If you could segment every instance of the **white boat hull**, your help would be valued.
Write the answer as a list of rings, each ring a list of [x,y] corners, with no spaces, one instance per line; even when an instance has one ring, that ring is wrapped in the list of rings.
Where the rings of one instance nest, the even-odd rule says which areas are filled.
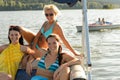
[[[91,26],[93,25],[89,26],[89,31],[98,31],[104,29],[113,29],[120,28],[120,25],[96,25],[98,26],[95,25]],[[82,26],[76,26],[77,30],[77,32],[81,32],[82,30]]]

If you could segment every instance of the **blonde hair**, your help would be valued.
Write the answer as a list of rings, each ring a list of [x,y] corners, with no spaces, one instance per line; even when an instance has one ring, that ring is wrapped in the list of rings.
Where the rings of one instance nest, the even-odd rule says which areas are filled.
[[[43,9],[45,13],[46,10],[53,10],[55,14],[56,15],[60,14],[60,10],[53,4],[48,4],[50,5],[45,5]]]

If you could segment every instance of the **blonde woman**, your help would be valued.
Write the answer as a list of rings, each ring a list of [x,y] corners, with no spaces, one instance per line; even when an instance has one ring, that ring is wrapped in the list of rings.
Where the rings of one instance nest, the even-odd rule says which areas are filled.
[[[47,20],[47,21],[44,22],[41,28],[37,34],[38,35],[36,35],[28,30],[24,29],[26,28],[21,27],[20,26],[21,30],[23,36],[29,44],[33,43],[33,46],[31,47],[35,48],[36,47],[38,49],[43,48],[47,49],[48,47],[45,39],[51,34],[53,33],[58,35],[61,39],[63,43],[73,54],[77,55],[77,54],[71,46],[65,37],[62,30],[60,25],[59,24],[56,20],[57,17],[60,12],[59,10],[55,5],[51,4],[49,5],[45,5],[43,11],[44,9],[44,14]]]

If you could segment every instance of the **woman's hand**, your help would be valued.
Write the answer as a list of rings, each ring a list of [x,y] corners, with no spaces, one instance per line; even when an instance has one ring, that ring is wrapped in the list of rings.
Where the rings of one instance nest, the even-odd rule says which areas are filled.
[[[0,46],[0,53],[9,46],[8,45],[7,43],[6,45],[4,45]]]

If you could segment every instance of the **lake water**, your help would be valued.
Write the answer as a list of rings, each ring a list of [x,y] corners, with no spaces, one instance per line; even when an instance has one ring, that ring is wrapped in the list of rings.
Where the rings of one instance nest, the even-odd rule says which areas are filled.
[[[119,33],[120,35],[120,29],[116,29],[114,30],[98,31],[89,33],[90,41],[91,58],[92,66],[92,80],[120,80],[120,71],[119,73],[120,67],[120,38]],[[10,25],[17,25],[25,27],[31,30],[36,33],[37,33],[40,28],[42,24],[45,20],[45,16],[44,16],[42,11],[2,11],[0,13],[0,45],[8,43],[7,35],[8,33],[8,29]],[[81,39],[82,37],[81,32],[77,32],[76,27],[76,26],[81,25],[82,25],[82,11],[80,10],[61,10],[62,14],[57,19],[61,26],[67,39],[74,48],[75,50],[80,51],[81,51],[81,44],[82,46]],[[95,22],[98,18],[98,17],[103,18],[107,21],[113,22],[113,24],[120,24],[120,9],[113,9],[111,10],[88,10],[88,22],[91,23]]]

